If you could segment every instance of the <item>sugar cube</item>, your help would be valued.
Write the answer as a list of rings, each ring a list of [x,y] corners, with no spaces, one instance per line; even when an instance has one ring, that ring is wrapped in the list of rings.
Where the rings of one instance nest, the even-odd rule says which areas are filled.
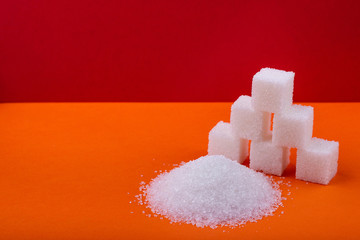
[[[293,97],[294,78],[295,74],[294,72],[290,72],[269,68],[264,68],[254,75],[252,85],[252,99],[255,110],[276,113],[278,113],[291,106]]]
[[[288,147],[275,146],[270,139],[258,142],[252,141],[250,148],[250,168],[257,170],[263,171],[264,173],[276,175],[281,176],[283,172],[289,164],[290,150]]]
[[[297,149],[296,172],[296,178],[302,180],[327,185],[330,181],[335,175],[337,171],[339,151],[339,143],[334,141],[329,141],[322,139],[316,138],[312,138],[309,144],[306,149]]]
[[[313,128],[313,124],[314,114],[313,107],[309,106],[303,106],[294,104],[282,113],[274,114],[273,125],[273,144],[280,146],[284,146],[298,148],[304,148],[310,141],[312,136]]]
[[[247,158],[248,154],[248,140],[240,138],[235,134],[233,129],[230,123],[226,123],[221,121],[210,131],[209,135],[208,154],[211,155],[223,155],[228,158],[235,161],[241,163]]]
[[[243,95],[238,98],[233,104],[231,108],[231,113],[230,122],[236,134],[241,138],[253,140],[261,140],[267,137],[270,133],[271,117],[271,113],[258,111],[255,111],[252,105],[251,97]]]

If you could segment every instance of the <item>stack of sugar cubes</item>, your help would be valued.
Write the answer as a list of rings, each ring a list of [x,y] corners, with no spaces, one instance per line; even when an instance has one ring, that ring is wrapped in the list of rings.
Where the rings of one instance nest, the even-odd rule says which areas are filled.
[[[221,155],[241,163],[248,157],[248,144],[251,139],[250,152],[250,168],[266,173],[280,176],[289,164],[290,148],[297,148],[296,165],[296,179],[327,185],[336,174],[340,143],[312,137],[314,113],[313,107],[293,104],[294,73],[270,68],[264,68],[254,75],[252,85],[252,96],[241,96],[232,104],[230,123],[220,122],[210,131],[209,136],[208,155]],[[273,122],[271,120],[273,112]],[[271,122],[273,123],[271,132]]]

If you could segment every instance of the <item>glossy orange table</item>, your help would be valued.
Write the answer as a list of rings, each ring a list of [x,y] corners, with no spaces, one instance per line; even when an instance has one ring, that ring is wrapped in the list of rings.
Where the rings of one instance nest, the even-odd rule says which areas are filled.
[[[143,214],[144,207],[131,203],[138,191],[140,181],[147,181],[156,176],[155,170],[171,169],[173,164],[194,159],[206,154],[208,131],[220,120],[229,121],[231,103],[29,103],[25,104],[0,104],[0,239],[186,239],[190,238],[197,239],[281,239],[346,238],[355,239],[360,237],[360,154],[359,139],[360,103],[307,103],[315,107],[314,136],[340,141],[340,156],[338,173],[328,186],[306,183],[295,179],[294,150],[291,164],[285,172],[285,181],[291,182],[291,187],[283,186],[284,194],[287,198],[273,216],[236,228],[201,229],[190,225],[169,224],[166,219],[150,218]],[[287,197],[287,190],[292,193]]]

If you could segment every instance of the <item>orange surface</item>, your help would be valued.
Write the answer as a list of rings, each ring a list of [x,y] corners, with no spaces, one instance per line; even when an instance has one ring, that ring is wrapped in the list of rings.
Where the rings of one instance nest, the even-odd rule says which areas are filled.
[[[274,215],[236,229],[221,228],[215,230],[207,228],[202,229],[189,225],[170,224],[167,220],[147,217],[142,213],[144,207],[129,203],[137,193],[140,181],[147,181],[156,176],[155,170],[164,169],[171,169],[173,164],[194,159],[206,154],[208,131],[220,120],[229,121],[231,103],[34,103],[25,104],[0,104],[1,147],[0,152],[0,239],[184,239],[188,238],[201,239],[251,239],[255,238],[268,239],[301,239],[345,237],[355,239],[360,237],[359,218],[360,156],[359,137],[360,103],[310,103],[315,109],[314,136],[340,141],[340,153],[338,173],[328,186],[307,183],[294,179],[294,158],[285,173],[286,181],[291,181],[291,187],[284,186],[284,194],[289,189],[291,193]]]

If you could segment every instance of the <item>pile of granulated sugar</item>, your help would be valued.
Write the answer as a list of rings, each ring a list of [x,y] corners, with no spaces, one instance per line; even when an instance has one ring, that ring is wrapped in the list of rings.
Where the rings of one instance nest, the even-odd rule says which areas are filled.
[[[221,226],[228,226],[233,227],[241,225],[247,222],[253,222],[262,218],[262,217],[271,215],[281,204],[281,192],[277,184],[263,174],[255,171],[225,157],[220,155],[206,156],[186,163],[168,172],[160,174],[147,185],[141,188],[142,193],[138,198],[141,204],[146,204],[152,211],[156,215],[161,215],[167,218],[172,222],[180,222],[192,224],[198,227],[203,227],[207,226],[214,228]]]

